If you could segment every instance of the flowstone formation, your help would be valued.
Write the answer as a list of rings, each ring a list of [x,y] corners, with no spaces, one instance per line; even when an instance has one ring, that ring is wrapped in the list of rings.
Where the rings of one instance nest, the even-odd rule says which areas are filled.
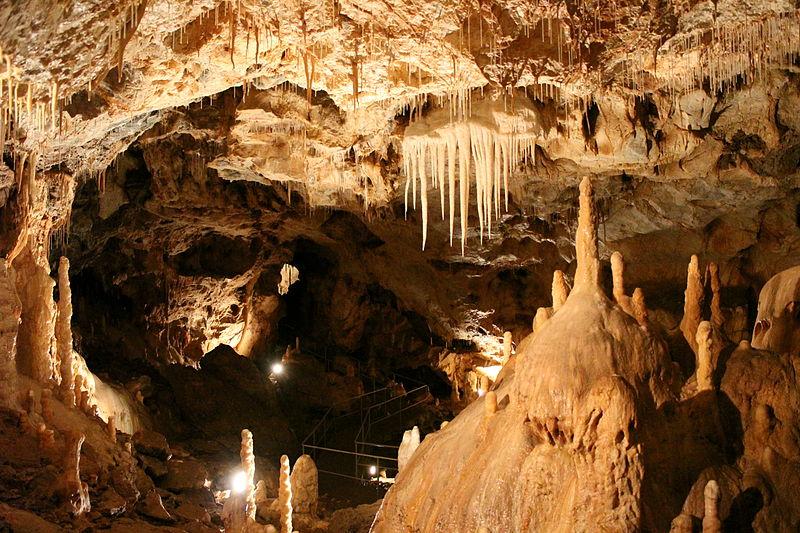
[[[671,368],[665,345],[605,296],[600,287],[595,212],[591,184],[587,178],[581,183],[581,206],[576,240],[578,262],[575,284],[562,306],[532,335],[521,341],[514,364],[490,398],[475,402],[438,433],[426,437],[385,499],[373,530],[377,532],[403,531],[406,526],[425,531],[470,531],[483,526],[495,531],[549,531],[590,530],[597,527],[618,531],[635,531],[641,526],[645,460],[640,431],[659,406],[673,398],[666,381]],[[504,407],[483,409],[479,403],[497,399]],[[491,414],[482,430],[484,411]]]
[[[735,349],[712,321],[723,313],[699,306],[698,258],[691,259],[686,297],[687,314],[677,335],[693,333],[697,352],[697,372],[683,383],[669,350],[649,320],[642,289],[635,290],[627,312],[600,289],[600,266],[591,182],[583,180],[576,241],[577,267],[574,286],[560,309],[545,308],[546,314],[517,348],[516,355],[501,371],[490,394],[478,399],[439,431],[428,435],[402,470],[383,502],[372,532],[425,531],[594,531],[599,528],[616,531],[671,530],[675,532],[735,530],[752,527],[763,532],[791,528],[800,517],[790,506],[796,504],[795,484],[800,480],[797,439],[788,436],[800,423],[800,406],[791,345],[773,353],[754,350],[745,340]],[[765,316],[783,316],[793,302],[795,269],[789,269],[766,285],[759,306]],[[617,301],[623,300],[621,257],[613,271]],[[754,333],[754,338],[766,328],[763,322]]]

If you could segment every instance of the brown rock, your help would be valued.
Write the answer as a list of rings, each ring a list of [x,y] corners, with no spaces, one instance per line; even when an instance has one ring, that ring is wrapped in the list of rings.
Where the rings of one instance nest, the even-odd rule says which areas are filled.
[[[147,455],[164,460],[169,460],[172,454],[166,439],[162,434],[151,430],[141,429],[134,434],[132,440],[135,450],[141,454]]]
[[[203,464],[196,460],[189,459],[187,460],[170,460],[167,464],[167,473],[164,479],[161,481],[160,486],[168,490],[175,491],[180,491],[204,488],[208,476],[208,472]]]
[[[167,522],[173,522],[174,518],[167,512],[163,505],[161,497],[156,490],[151,490],[136,507],[136,510],[143,515],[148,517]]]

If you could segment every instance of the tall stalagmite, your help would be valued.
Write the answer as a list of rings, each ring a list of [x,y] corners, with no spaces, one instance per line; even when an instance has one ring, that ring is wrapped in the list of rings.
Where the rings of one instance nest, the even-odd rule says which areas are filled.
[[[56,325],[57,354],[60,362],[62,399],[67,406],[76,406],[74,373],[73,344],[71,325],[72,311],[71,292],[69,276],[69,260],[65,257],[61,257],[59,264],[58,277],[59,298]]]
[[[702,309],[704,298],[704,291],[699,266],[699,260],[696,255],[692,255],[688,268],[687,277],[687,284],[685,292],[684,310],[684,314],[680,324],[680,328],[686,340],[689,344],[694,352],[697,353],[697,343],[696,339],[697,329],[702,319]]]
[[[253,436],[249,429],[243,429],[241,433],[241,445],[240,454],[241,468],[245,475],[245,486],[243,496],[245,506],[244,511],[247,523],[254,523],[256,516],[255,483],[254,484],[255,470],[255,460],[253,446]]]
[[[575,238],[577,265],[573,290],[576,291],[597,289],[599,282],[599,258],[596,235],[597,215],[593,199],[593,189],[589,177],[584,177],[580,184],[580,207],[578,217],[578,226]]]
[[[290,463],[287,456],[283,455],[280,459],[280,468],[278,494],[278,502],[280,514],[281,533],[293,533],[292,520],[292,490],[290,472]]]

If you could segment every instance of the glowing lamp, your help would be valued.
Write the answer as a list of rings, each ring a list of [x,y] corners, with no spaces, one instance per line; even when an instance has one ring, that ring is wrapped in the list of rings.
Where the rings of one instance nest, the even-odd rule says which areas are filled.
[[[284,369],[284,368],[283,364],[279,362],[276,362],[272,364],[271,368],[271,372],[276,375],[279,375],[283,373]]]
[[[478,396],[480,397],[484,396],[485,392],[483,389],[479,388],[477,392]]]
[[[375,465],[371,465],[369,468],[369,473],[371,476],[375,476],[377,473],[377,468]]]
[[[244,471],[239,470],[235,472],[231,478],[231,488],[232,492],[239,494],[244,492],[247,486],[247,480],[246,475]]]

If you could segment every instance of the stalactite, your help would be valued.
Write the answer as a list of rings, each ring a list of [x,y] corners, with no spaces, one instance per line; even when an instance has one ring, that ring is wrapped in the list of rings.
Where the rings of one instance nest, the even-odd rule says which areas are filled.
[[[467,229],[471,171],[474,167],[477,215],[479,220],[479,239],[482,244],[484,236],[491,238],[493,222],[500,217],[501,186],[505,188],[505,203],[508,207],[508,179],[518,161],[534,160],[536,136],[531,134],[501,133],[477,123],[459,122],[440,129],[432,135],[404,137],[402,146],[403,160],[403,172],[406,177],[404,197],[406,215],[409,207],[409,190],[411,195],[411,206],[416,209],[417,181],[420,185],[423,231],[423,250],[427,239],[428,204],[426,194],[428,187],[428,167],[434,186],[440,186],[440,202],[444,214],[444,196],[443,179],[446,172],[448,179],[448,194],[450,213],[450,242],[452,246],[455,212],[456,165],[458,169],[459,201],[459,216],[461,223],[462,255],[464,254]]]

